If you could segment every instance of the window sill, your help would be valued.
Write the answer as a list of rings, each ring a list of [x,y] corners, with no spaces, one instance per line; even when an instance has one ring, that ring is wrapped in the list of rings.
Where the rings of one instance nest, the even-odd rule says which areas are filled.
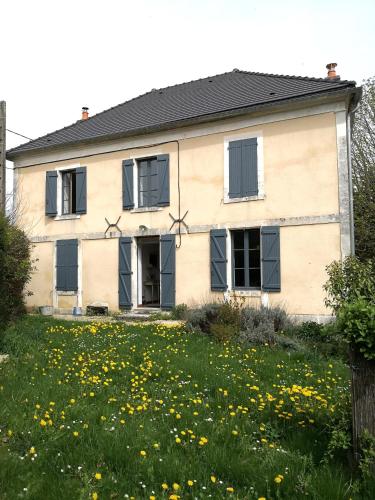
[[[225,197],[224,200],[224,204],[235,203],[239,203],[243,202],[259,200],[264,200],[266,195],[262,194],[252,196],[239,198],[231,198]]]
[[[58,290],[56,291],[57,295],[64,296],[74,296],[78,294],[78,291],[66,291]]]
[[[73,220],[80,219],[81,215],[77,214],[68,214],[64,215],[59,215],[54,218],[54,220]]]
[[[230,292],[231,295],[243,296],[248,297],[261,297],[261,290],[259,289],[246,289],[248,290],[240,289],[232,289]]]
[[[163,209],[163,207],[139,207],[131,210],[130,213],[138,213],[151,212],[155,212],[162,211]]]

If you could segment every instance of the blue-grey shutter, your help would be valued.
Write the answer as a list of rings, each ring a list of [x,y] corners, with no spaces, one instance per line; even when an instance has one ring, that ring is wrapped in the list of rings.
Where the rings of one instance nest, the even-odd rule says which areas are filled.
[[[223,291],[227,289],[227,268],[226,243],[227,233],[225,229],[215,229],[210,231],[210,256],[211,278],[211,290],[216,291]]]
[[[67,239],[65,240],[56,240],[56,290],[61,291],[78,291],[78,239]]]
[[[160,270],[161,292],[161,309],[170,309],[175,306],[175,297],[176,279],[175,275],[176,259],[176,253],[175,234],[169,234],[160,236]]]
[[[48,216],[57,216],[57,171],[46,171],[46,185],[45,214]]]
[[[257,138],[250,138],[252,139],[239,140],[230,142],[228,147],[229,153],[229,198],[238,198],[258,195],[258,171],[257,148]]]
[[[132,243],[132,237],[120,237],[119,240],[119,307],[129,309],[132,307],[132,294],[131,292],[132,286],[131,247]]]
[[[86,167],[78,167],[76,170],[76,214],[85,214],[87,211],[87,182]]]
[[[261,242],[262,264],[262,290],[269,292],[277,292],[281,290],[280,256],[280,228],[277,226],[266,226],[261,228]]]
[[[166,206],[170,204],[170,191],[169,168],[169,155],[157,155],[158,179],[158,199],[157,206]]]
[[[134,167],[134,163],[132,159],[123,160],[122,165],[122,170],[123,176],[122,174],[123,194],[123,210],[129,210],[134,208],[134,172],[133,174]]]

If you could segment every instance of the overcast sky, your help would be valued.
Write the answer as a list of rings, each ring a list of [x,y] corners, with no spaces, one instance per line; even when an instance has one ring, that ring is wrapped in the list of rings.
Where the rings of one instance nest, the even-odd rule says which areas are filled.
[[[0,68],[0,100],[7,101],[7,127],[28,137],[35,138],[72,123],[81,117],[81,106],[89,106],[91,115],[150,90],[232,70],[236,68],[252,71],[320,77],[326,77],[325,65],[329,62],[338,62],[338,74],[345,79],[354,79],[359,83],[364,79],[375,75],[375,0],[363,0],[129,0],[1,0],[0,42],[2,61]],[[7,149],[26,141],[8,132]]]

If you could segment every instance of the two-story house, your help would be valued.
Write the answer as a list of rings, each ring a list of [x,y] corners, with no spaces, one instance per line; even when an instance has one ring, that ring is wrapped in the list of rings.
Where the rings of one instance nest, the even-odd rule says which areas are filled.
[[[85,107],[81,121],[8,151],[7,157],[14,162],[16,187],[20,206],[20,223],[33,241],[37,268],[33,276],[28,306],[52,305],[57,310],[84,307],[93,303],[106,303],[111,310],[144,306],[155,306],[167,309],[179,303],[198,304],[222,299],[236,292],[253,305],[281,305],[291,314],[305,317],[327,317],[322,286],[326,279],[326,265],[353,252],[350,156],[350,117],[360,97],[360,89],[351,81],[341,81],[331,64],[329,77],[320,79],[236,71],[152,91],[89,118]]]

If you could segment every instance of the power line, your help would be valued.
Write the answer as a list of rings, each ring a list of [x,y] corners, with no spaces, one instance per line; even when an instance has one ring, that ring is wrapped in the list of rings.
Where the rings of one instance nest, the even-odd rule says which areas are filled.
[[[33,140],[32,139],[22,134],[16,132],[9,129],[6,129],[6,131],[12,133],[16,135],[24,138],[29,140]]]

